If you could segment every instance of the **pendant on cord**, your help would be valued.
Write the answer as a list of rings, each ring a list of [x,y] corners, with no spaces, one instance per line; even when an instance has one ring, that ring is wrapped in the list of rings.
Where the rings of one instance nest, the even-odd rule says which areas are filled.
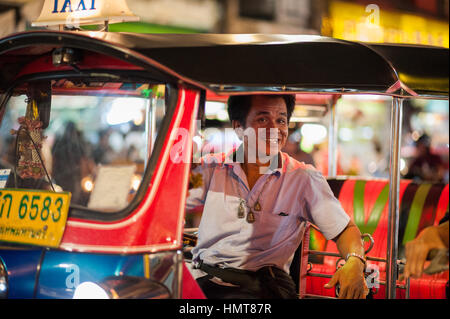
[[[260,201],[257,201],[254,206],[254,211],[259,211],[257,212],[261,211],[261,206],[259,202]]]
[[[238,218],[242,219],[243,218],[245,217],[245,213],[244,202],[245,201],[241,200],[238,208]]]
[[[250,210],[248,214],[247,215],[247,219],[246,219],[248,223],[254,223],[255,221],[255,217],[253,211]]]

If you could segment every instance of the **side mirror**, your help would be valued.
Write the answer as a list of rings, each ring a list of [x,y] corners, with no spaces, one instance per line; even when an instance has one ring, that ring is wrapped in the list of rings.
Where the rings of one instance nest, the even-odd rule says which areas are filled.
[[[37,81],[35,82],[30,82],[27,93],[28,98],[35,101],[36,103],[39,115],[39,119],[43,124],[42,129],[46,129],[48,127],[50,120],[51,104],[52,94],[51,81]]]

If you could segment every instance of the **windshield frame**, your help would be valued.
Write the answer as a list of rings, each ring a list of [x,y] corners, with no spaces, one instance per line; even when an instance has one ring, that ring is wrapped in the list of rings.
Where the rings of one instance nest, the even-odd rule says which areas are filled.
[[[68,71],[45,73],[40,73],[24,76],[14,81],[8,89],[2,94],[3,98],[0,105],[0,125],[2,124],[3,116],[7,103],[12,95],[14,89],[22,84],[30,81],[43,80],[51,80],[63,78],[69,79],[89,77],[93,79],[100,79],[105,80],[159,83],[164,82],[166,87],[165,104],[165,115],[162,121],[160,128],[153,146],[153,150],[146,167],[144,171],[143,177],[136,194],[128,205],[123,209],[113,212],[106,213],[98,210],[94,210],[80,205],[70,204],[68,217],[90,221],[111,222],[117,221],[125,218],[133,212],[144,198],[151,180],[155,171],[168,130],[177,106],[178,98],[178,89],[175,83],[164,81],[157,81],[151,77],[144,71],[117,71],[101,70],[101,74],[95,71],[81,74],[75,71]]]

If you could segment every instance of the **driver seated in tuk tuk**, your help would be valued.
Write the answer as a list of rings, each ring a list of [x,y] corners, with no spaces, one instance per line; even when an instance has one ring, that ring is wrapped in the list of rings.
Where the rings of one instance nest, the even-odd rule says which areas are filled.
[[[201,174],[201,183],[188,191],[187,210],[203,205],[203,213],[199,227],[197,245],[192,249],[193,261],[193,274],[206,296],[213,299],[244,298],[258,299],[297,298],[296,286],[288,273],[293,256],[301,241],[306,221],[312,222],[319,227],[327,239],[332,239],[336,242],[339,252],[346,260],[345,265],[336,272],[325,287],[331,288],[340,283],[340,298],[365,298],[368,292],[364,276],[365,258],[360,231],[350,219],[334,196],[324,177],[311,166],[297,161],[281,151],[287,140],[289,122],[295,103],[295,95],[243,95],[230,97],[228,101],[228,111],[232,126],[243,143],[232,154],[226,155],[211,154],[202,159],[202,163],[193,169],[193,174]]]

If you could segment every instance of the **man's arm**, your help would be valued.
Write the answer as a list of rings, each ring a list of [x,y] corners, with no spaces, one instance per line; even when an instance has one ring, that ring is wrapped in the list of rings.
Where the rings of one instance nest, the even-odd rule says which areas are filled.
[[[352,222],[333,193],[325,178],[317,171],[304,170],[309,174],[308,178],[303,186],[305,205],[305,210],[308,215],[311,222],[318,226],[324,236],[328,239],[333,239],[336,243],[342,257],[346,258],[348,253],[354,253],[364,258],[364,250],[360,232],[356,225]],[[332,288],[339,282],[341,288],[339,298],[363,298],[367,295],[368,291],[364,276],[364,263],[357,257],[350,257],[344,266],[339,269],[325,287]]]
[[[349,257],[344,266],[339,269],[325,286],[325,288],[333,288],[338,282],[340,285],[340,290],[339,299],[364,299],[369,291],[366,284],[364,274],[364,262],[359,258],[355,256]],[[354,253],[364,258],[364,251],[363,242],[361,238],[361,234],[357,226],[351,220],[345,229],[334,240],[340,253],[343,258],[346,258],[348,254]]]

